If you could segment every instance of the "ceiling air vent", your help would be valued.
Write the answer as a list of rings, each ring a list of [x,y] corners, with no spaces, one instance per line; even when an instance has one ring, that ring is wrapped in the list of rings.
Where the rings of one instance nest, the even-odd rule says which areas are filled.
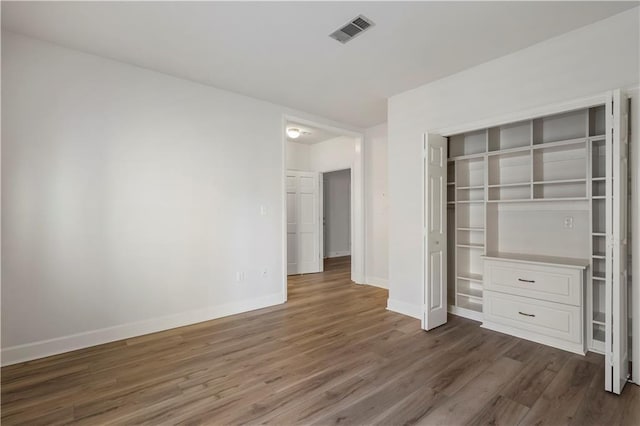
[[[371,27],[375,25],[371,20],[367,18],[362,15],[359,15],[348,23],[339,29],[330,34],[330,37],[344,44],[351,40]]]

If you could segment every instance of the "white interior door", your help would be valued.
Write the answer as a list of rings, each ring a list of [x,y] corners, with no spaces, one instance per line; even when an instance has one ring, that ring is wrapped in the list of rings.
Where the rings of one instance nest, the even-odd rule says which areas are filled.
[[[607,154],[606,177],[607,187],[606,212],[607,216],[606,289],[605,349],[606,353],[605,390],[620,394],[629,376],[628,323],[628,279],[628,265],[627,261],[628,241],[627,234],[628,138],[628,107],[627,98],[617,89],[612,95],[607,105]]]
[[[298,274],[298,265],[297,222],[297,203],[298,181],[297,171],[287,171],[286,180],[286,197],[287,219],[287,275]]]
[[[429,330],[447,323],[447,262],[446,258],[447,250],[446,198],[447,156],[447,139],[439,135],[427,134],[424,141],[425,194],[424,199],[425,222],[424,233],[425,263],[424,309],[422,325],[422,329]]]
[[[317,172],[287,171],[287,253],[288,275],[320,272],[322,268],[320,249],[320,220],[319,181]]]

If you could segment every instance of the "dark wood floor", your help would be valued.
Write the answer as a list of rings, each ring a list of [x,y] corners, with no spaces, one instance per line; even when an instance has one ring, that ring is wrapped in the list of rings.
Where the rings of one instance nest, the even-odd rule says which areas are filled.
[[[164,332],[90,348],[2,369],[2,424],[178,424],[385,424],[461,425],[465,424],[548,425],[640,425],[640,387],[629,385],[620,397],[603,392],[603,358],[594,354],[583,357],[482,329],[474,322],[451,316],[449,324],[427,333],[420,330],[418,321],[385,310],[387,291],[375,287],[354,285],[349,280],[349,258],[329,262],[325,273],[290,278],[288,304]]]

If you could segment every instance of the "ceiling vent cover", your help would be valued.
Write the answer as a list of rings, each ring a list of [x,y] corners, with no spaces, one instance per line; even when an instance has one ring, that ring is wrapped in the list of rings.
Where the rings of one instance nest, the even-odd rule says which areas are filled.
[[[339,29],[330,34],[330,37],[344,44],[362,33],[370,28],[375,25],[371,20],[362,15],[359,15],[348,23]]]

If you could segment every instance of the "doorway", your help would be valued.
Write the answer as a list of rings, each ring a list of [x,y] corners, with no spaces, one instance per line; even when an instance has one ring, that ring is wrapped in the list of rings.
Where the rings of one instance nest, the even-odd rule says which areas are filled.
[[[344,169],[322,174],[323,220],[322,245],[325,270],[337,265],[350,265],[351,253],[351,169]]]
[[[340,257],[350,257],[351,271],[351,280],[357,283],[364,283],[364,243],[363,136],[359,133],[288,116],[284,116],[283,122],[283,268],[287,273],[283,280],[283,293],[286,301],[287,287],[287,275],[320,272],[324,270],[324,259],[336,259]],[[336,191],[341,195],[338,201],[333,201],[330,194]],[[325,180],[327,184],[327,216],[325,218]]]

